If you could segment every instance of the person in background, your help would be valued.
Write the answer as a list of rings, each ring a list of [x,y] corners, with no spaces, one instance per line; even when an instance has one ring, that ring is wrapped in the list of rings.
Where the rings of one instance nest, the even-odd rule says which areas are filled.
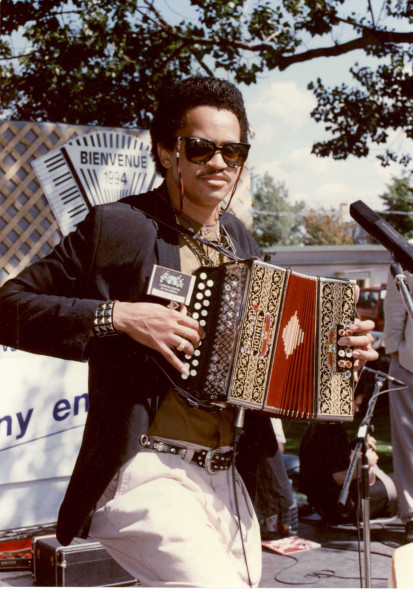
[[[392,390],[389,394],[394,471],[395,481],[398,493],[399,515],[405,527],[405,538],[408,543],[413,542],[413,323],[408,315],[403,301],[392,276],[389,271],[386,296],[384,302],[384,339],[386,352],[391,358],[389,370],[389,374],[405,384],[406,388],[400,390],[400,386],[389,385]],[[413,275],[405,271],[406,281],[411,293],[413,293]]]
[[[279,448],[282,454],[283,462],[292,486],[293,503],[288,510],[273,515],[267,514],[260,517],[261,533],[263,539],[272,538],[276,535],[283,537],[298,533],[298,514],[299,510],[296,489],[299,472],[299,459],[298,455],[285,453],[285,449],[286,439],[281,418],[271,418],[272,426],[274,430]]]
[[[299,490],[306,495],[309,503],[322,518],[332,525],[354,522],[356,518],[356,510],[358,502],[357,468],[354,472],[347,503],[342,511],[338,506],[338,501],[347,473],[352,455],[352,447],[343,423],[327,423],[319,422],[310,424],[304,434],[299,451],[300,465]],[[390,517],[395,514],[397,505],[395,487],[390,477],[377,467],[378,457],[376,450],[376,440],[369,435],[367,455],[369,468],[370,517]],[[363,394],[358,394],[355,398],[354,405],[355,413],[359,412],[363,399]]]
[[[294,454],[286,454],[285,449],[286,439],[283,427],[282,420],[279,418],[271,418],[271,421],[280,451],[282,455],[283,460],[288,476],[294,483],[299,474],[299,459],[298,455]]]

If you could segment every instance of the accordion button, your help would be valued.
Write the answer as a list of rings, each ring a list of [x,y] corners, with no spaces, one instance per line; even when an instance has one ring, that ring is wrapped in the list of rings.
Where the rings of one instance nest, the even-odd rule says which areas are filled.
[[[195,370],[191,370],[190,374],[191,376],[195,376],[197,375],[197,371]]]
[[[196,302],[194,306],[195,309],[199,310],[201,308],[201,304],[198,302]]]
[[[201,353],[198,349],[194,351],[194,355],[198,357],[198,355],[199,357]]]
[[[199,283],[197,287],[198,287],[199,290],[204,290],[205,288],[205,284],[203,283]]]
[[[208,315],[208,311],[206,310],[202,310],[201,313],[201,315],[205,317],[206,316]]]
[[[214,281],[212,280],[208,280],[206,283],[208,287],[212,287],[214,285]]]
[[[204,280],[207,279],[207,274],[204,272],[203,271],[200,275],[200,279]]]
[[[194,312],[192,316],[193,318],[197,320],[199,318],[199,314],[198,312]]]
[[[205,296],[210,297],[212,294],[211,289],[210,291],[209,289],[205,291]]]
[[[344,357],[345,355],[345,351],[343,349],[339,349],[338,351],[338,355],[341,357]]]
[[[199,323],[201,326],[205,326],[206,325],[206,321],[204,320],[200,320]]]
[[[199,299],[203,299],[203,297],[204,297],[202,293],[198,292],[196,295],[196,299],[201,300]]]
[[[192,362],[192,365],[196,367],[197,366],[199,365],[199,361],[196,359],[195,358]]]
[[[204,306],[207,307],[210,305],[210,301],[208,300],[204,300],[203,303]]]

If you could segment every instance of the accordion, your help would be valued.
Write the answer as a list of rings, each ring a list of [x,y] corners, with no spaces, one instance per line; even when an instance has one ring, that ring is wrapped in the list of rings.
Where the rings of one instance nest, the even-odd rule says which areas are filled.
[[[197,400],[219,405],[223,403],[266,412],[276,417],[307,420],[353,420],[353,369],[352,348],[338,346],[338,339],[348,333],[348,327],[355,318],[355,283],[347,280],[306,276],[256,259],[221,264],[217,267],[201,267],[196,273],[194,287],[188,307],[189,312],[204,327],[205,337],[191,357],[180,354],[186,365],[186,372],[180,376],[177,371],[172,381],[177,388]]]

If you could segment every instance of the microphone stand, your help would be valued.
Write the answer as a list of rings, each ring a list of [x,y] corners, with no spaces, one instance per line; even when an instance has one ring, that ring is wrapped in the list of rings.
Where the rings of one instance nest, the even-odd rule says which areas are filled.
[[[407,312],[409,316],[411,321],[413,322],[413,304],[410,292],[408,286],[406,282],[406,277],[400,264],[396,262],[393,262],[390,267],[391,273],[402,298]]]
[[[373,394],[369,401],[366,415],[359,425],[354,451],[338,501],[338,505],[344,507],[347,501],[350,485],[361,454],[361,487],[362,509],[363,531],[364,560],[365,568],[365,586],[371,589],[371,548],[370,525],[370,507],[369,484],[369,470],[367,454],[368,444],[367,439],[371,428],[370,424],[372,419],[376,402],[384,383],[385,378],[377,373],[375,380],[375,386]]]
[[[338,501],[339,507],[344,507],[347,501],[350,486],[361,452],[361,485],[362,507],[363,531],[363,538],[365,565],[365,586],[371,589],[371,551],[370,518],[369,475],[369,470],[367,454],[368,444],[367,440],[371,427],[370,425],[376,402],[385,381],[389,376],[377,371],[375,377],[375,386],[373,394],[369,402],[365,418],[360,423],[357,435],[355,448]],[[401,294],[406,310],[413,323],[413,304],[411,296],[404,273],[400,264],[395,261],[391,265],[391,273],[398,289]]]

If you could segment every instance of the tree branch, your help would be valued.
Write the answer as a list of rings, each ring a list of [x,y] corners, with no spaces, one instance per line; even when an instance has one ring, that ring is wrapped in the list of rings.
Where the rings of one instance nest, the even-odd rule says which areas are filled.
[[[214,77],[214,74],[209,68],[202,60],[194,50],[193,48],[189,47],[189,49],[192,54],[201,66],[210,77]]]
[[[274,60],[276,65],[281,71],[293,64],[311,60],[320,57],[328,57],[341,55],[357,49],[363,49],[370,45],[380,45],[384,43],[413,43],[413,33],[380,31],[376,31],[367,29],[363,31],[362,36],[345,43],[328,47],[323,47],[309,50],[288,56],[279,56]],[[228,40],[220,38],[216,39],[206,39],[199,37],[189,37],[180,33],[174,28],[167,25],[168,32],[180,40],[184,40],[187,45],[201,45],[205,47],[211,47],[215,46],[223,48],[231,47],[256,53],[263,51],[274,51],[274,46],[265,42],[256,44],[234,40]],[[165,28],[162,23],[162,28]]]
[[[286,57],[280,56],[276,63],[281,71],[293,64],[311,60],[320,57],[329,57],[341,55],[357,49],[363,49],[370,45],[377,45],[385,43],[413,43],[413,33],[402,33],[382,31],[365,31],[362,36],[353,40],[343,44],[309,50],[305,52]]]
[[[362,35],[348,42],[327,47],[313,49],[287,56],[279,55],[273,60],[281,72],[294,64],[312,60],[321,57],[331,57],[345,54],[358,49],[362,49],[372,45],[387,43],[413,43],[413,33],[384,31],[366,27],[357,23],[339,18],[340,21],[362,29]],[[184,42],[189,49],[191,45],[200,45],[204,47],[215,47],[225,48],[230,47],[255,53],[259,53],[263,51],[274,51],[274,46],[269,43],[270,38],[261,43],[251,43],[230,39],[191,37],[179,32],[178,28],[168,24],[150,0],[143,0],[149,11],[153,13],[156,18],[151,21],[159,26],[168,34]],[[200,62],[201,66],[208,72],[210,71],[204,63]],[[199,61],[198,56],[194,53],[195,58]]]
[[[368,0],[368,5],[369,11],[371,15],[372,23],[373,27],[375,27],[375,19],[373,10],[371,2],[371,0]]]

